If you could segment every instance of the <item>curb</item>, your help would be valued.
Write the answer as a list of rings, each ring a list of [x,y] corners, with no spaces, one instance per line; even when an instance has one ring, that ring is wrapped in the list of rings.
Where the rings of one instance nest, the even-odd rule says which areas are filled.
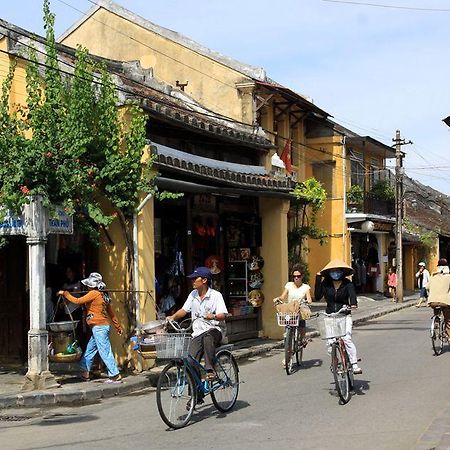
[[[116,396],[125,395],[142,390],[155,387],[161,368],[151,369],[151,370],[144,375],[137,375],[126,377],[123,383],[118,385],[109,385],[101,383],[97,383],[89,386],[84,389],[77,389],[61,391],[36,391],[0,396],[0,409],[16,407],[31,408],[46,406],[57,406],[78,403],[86,403],[98,401],[104,398],[108,398]],[[238,362],[239,361],[270,352],[271,350],[283,348],[284,344],[283,340],[275,342],[257,345],[246,349],[237,349],[232,352]],[[356,327],[372,319],[394,312],[414,306],[417,299],[415,298],[396,305],[390,305],[377,311],[370,312],[353,320],[353,325]],[[307,337],[311,338],[319,336],[318,330],[314,330],[306,333]]]

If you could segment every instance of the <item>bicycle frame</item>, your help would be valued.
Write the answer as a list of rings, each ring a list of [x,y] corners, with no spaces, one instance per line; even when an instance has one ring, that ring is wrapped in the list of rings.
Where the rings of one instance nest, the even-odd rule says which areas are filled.
[[[183,367],[184,370],[188,370],[192,376],[194,380],[196,387],[197,391],[203,394],[203,395],[207,395],[225,385],[229,381],[228,379],[222,380],[219,379],[211,383],[212,382],[205,381],[201,379],[201,373],[207,373],[207,368],[190,355],[188,356],[184,358],[174,359],[171,361],[176,361],[180,363],[180,367]],[[214,362],[219,364],[220,367],[223,371],[223,368],[219,361],[215,356]],[[228,375],[225,376],[228,378]],[[226,373],[225,371],[222,372]]]

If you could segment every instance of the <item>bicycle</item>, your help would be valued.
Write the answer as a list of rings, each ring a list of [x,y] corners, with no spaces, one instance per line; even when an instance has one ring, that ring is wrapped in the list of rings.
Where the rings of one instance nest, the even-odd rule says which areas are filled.
[[[302,338],[301,336],[299,324],[300,316],[300,312],[277,312],[277,321],[279,326],[285,327],[284,347],[285,353],[285,368],[287,375],[292,374],[293,370],[294,360],[293,356],[295,356],[297,368],[301,366],[303,359],[303,350],[306,346],[308,342],[307,338]],[[276,304],[284,303],[280,301],[275,303]],[[306,304],[306,302],[302,302],[301,304]]]
[[[191,418],[197,403],[206,396],[210,394],[214,406],[221,412],[228,412],[233,408],[237,400],[239,389],[239,369],[236,361],[231,352],[233,345],[224,345],[217,348],[214,363],[215,380],[211,381],[202,380],[202,375],[206,375],[207,369],[189,354],[189,348],[192,337],[174,322],[168,322],[177,331],[173,333],[160,334],[155,345],[158,359],[170,359],[169,363],[163,369],[158,379],[156,395],[158,411],[162,420],[171,428],[176,429],[182,428],[187,425]]]
[[[433,308],[433,315],[431,319],[430,335],[432,343],[433,350],[435,355],[439,356],[443,351],[444,342],[448,342],[448,336],[446,331],[445,322],[441,306],[437,305],[435,306],[431,305]]]
[[[329,340],[331,347],[331,364],[330,368],[333,374],[336,390],[343,404],[347,404],[351,397],[351,391],[354,385],[354,379],[353,370],[343,339],[346,333],[346,315],[343,314],[350,308],[346,307],[342,307],[338,312],[329,314],[323,313],[319,313],[324,318],[318,321],[319,331],[322,339]]]

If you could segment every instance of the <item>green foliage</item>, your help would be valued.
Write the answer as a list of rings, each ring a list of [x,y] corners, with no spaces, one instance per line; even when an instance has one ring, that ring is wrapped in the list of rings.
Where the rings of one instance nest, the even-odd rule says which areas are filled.
[[[317,227],[317,216],[320,210],[325,204],[327,194],[321,183],[314,178],[310,178],[296,185],[293,191],[295,200],[290,203],[295,208],[294,225],[292,229],[288,232],[288,241],[289,263],[290,269],[294,264],[301,263],[305,268],[305,282],[309,275],[306,265],[303,260],[302,255],[303,251],[308,250],[305,246],[305,240],[310,239],[318,239],[321,245],[325,244],[328,233],[324,230]]]
[[[350,189],[348,190],[346,195],[347,203],[350,204],[361,205],[364,199],[364,191],[362,187],[358,185],[354,184],[355,185],[351,185]]]
[[[370,192],[376,199],[385,200],[395,200],[395,188],[390,184],[388,180],[380,179],[374,183]]]
[[[414,235],[418,237],[421,243],[429,253],[433,255],[436,254],[437,246],[437,239],[439,235],[437,231],[427,229],[410,221],[409,219],[405,218],[403,220],[403,228],[409,233]]]
[[[26,66],[27,107],[14,105],[11,112],[9,95],[16,64],[11,65],[8,76],[3,82],[0,103],[0,205],[18,212],[31,195],[42,194],[45,205],[58,204],[63,205],[68,213],[73,214],[77,223],[87,234],[95,239],[98,234],[98,225],[108,226],[117,214],[123,217],[122,225],[126,226],[139,202],[139,193],[153,191],[152,158],[142,165],[146,141],[145,118],[136,105],[128,105],[129,113],[121,117],[114,83],[105,66],[100,65],[90,58],[87,49],[77,48],[74,75],[62,77],[58,66],[54,30],[55,16],[50,12],[48,0],[44,0],[44,21],[46,33],[46,46],[45,69],[39,69],[36,50],[31,49],[27,56],[32,62]],[[103,206],[109,203],[117,212],[111,215],[106,213]],[[129,124],[125,125],[125,119],[129,119]]]

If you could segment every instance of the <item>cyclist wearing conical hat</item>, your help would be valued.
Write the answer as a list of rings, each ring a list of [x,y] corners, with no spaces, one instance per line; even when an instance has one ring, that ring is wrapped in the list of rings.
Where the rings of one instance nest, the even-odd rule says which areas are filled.
[[[316,276],[314,297],[318,301],[325,297],[327,303],[326,312],[328,314],[337,312],[346,305],[353,309],[357,308],[357,300],[355,288],[352,282],[346,277],[354,273],[353,268],[341,260],[336,259],[329,262]],[[346,334],[343,338],[353,369],[353,374],[361,374],[362,370],[357,363],[358,360],[356,348],[352,340],[352,319],[351,310],[347,313],[346,324]]]

